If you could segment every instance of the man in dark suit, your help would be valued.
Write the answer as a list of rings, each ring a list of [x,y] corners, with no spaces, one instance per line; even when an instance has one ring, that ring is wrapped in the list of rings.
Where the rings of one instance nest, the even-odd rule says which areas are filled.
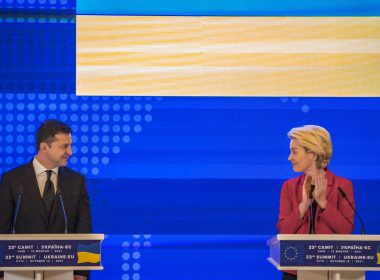
[[[61,233],[91,233],[92,230],[89,199],[84,176],[66,167],[69,158],[72,154],[71,143],[71,130],[69,126],[59,121],[53,120],[48,120],[39,127],[36,137],[37,154],[31,162],[4,173],[1,180],[0,189],[0,233],[32,234]],[[88,279],[89,271],[74,271],[74,280]],[[67,216],[67,230],[62,207],[56,192],[61,192],[64,202],[64,206]],[[21,201],[16,221],[14,222],[15,209],[18,196],[22,192]],[[0,279],[4,276],[0,275]]]

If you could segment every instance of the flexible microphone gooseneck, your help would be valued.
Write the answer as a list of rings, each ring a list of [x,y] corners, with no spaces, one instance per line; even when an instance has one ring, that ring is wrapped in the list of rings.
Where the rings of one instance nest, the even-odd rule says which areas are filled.
[[[60,189],[58,185],[57,187],[57,195],[58,195],[61,206],[61,207],[63,214],[65,222],[65,234],[69,233],[68,232],[68,222],[66,213],[63,200],[62,194]]]
[[[15,228],[17,220],[19,210],[21,202],[21,200],[23,192],[23,187],[24,186],[20,185],[18,191],[18,195],[16,207],[14,216],[13,220],[12,229],[12,234],[15,234]]]
[[[356,216],[358,217],[361,224],[361,234],[364,235],[365,233],[364,223],[362,219],[358,213],[357,212],[355,208],[348,199],[346,194],[339,186],[338,189],[342,197],[347,201],[349,205],[353,210]]]
[[[315,186],[311,184],[309,193],[309,197],[310,207],[309,205],[310,213],[310,232],[311,234],[315,234],[314,220],[313,203],[313,199],[312,194],[314,190]]]

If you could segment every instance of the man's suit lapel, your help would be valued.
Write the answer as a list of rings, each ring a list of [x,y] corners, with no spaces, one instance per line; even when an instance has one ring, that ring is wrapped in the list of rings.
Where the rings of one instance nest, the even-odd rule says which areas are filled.
[[[27,166],[24,182],[23,181],[24,186],[27,186],[27,191],[30,192],[31,200],[35,202],[35,206],[40,214],[47,226],[48,222],[48,217],[40,191],[38,185],[37,180],[32,162],[30,162]],[[25,187],[24,188],[25,191]]]
[[[59,169],[58,178],[58,185],[62,194],[63,199],[65,199],[67,197],[69,189],[70,179],[65,168],[60,167]]]

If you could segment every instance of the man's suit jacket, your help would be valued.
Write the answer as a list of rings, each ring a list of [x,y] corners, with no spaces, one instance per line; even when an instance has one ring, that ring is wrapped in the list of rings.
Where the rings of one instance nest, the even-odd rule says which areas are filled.
[[[58,197],[55,198],[50,216],[50,220],[41,196],[32,162],[26,164],[9,171],[3,174],[0,186],[0,233],[11,233],[13,222],[13,218],[16,206],[20,185],[23,191],[20,205],[15,227],[15,233],[24,234],[64,233],[65,229],[65,222],[63,212]],[[91,233],[92,229],[90,210],[90,204],[84,176],[66,167],[60,167],[58,173],[58,186],[61,191],[67,216],[68,224],[68,233]],[[87,276],[89,272],[78,271],[74,273]]]

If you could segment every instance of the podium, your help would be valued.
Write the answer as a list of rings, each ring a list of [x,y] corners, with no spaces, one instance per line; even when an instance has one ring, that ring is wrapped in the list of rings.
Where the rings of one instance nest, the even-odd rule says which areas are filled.
[[[101,244],[104,239],[104,234],[16,234],[12,235],[4,234],[0,236],[0,271],[4,271],[4,280],[73,280],[73,270],[102,270],[101,259]]]
[[[279,234],[267,241],[270,251],[270,256],[268,259],[278,270],[297,270],[297,275],[299,280],[365,280],[365,271],[380,270],[380,235],[340,235],[336,234],[330,235],[317,234],[313,235],[305,234]]]

